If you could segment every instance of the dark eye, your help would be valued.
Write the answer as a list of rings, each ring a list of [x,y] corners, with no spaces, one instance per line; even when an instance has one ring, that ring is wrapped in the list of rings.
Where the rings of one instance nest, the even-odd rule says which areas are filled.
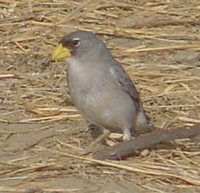
[[[80,40],[78,39],[73,39],[72,42],[75,47],[79,46],[80,42]]]

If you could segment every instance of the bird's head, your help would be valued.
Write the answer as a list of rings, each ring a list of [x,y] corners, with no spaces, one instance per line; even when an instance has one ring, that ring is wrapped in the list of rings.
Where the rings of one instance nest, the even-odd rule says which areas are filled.
[[[106,48],[105,47],[105,46],[101,39],[92,33],[91,32],[81,31],[75,31],[63,37],[59,42],[53,53],[52,58],[54,60],[62,60],[67,58],[74,57],[79,58],[95,54],[98,54],[102,47]]]

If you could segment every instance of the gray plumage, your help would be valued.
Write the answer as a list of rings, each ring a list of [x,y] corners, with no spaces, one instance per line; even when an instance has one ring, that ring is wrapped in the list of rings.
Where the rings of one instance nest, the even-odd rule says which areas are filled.
[[[71,56],[65,59],[68,64],[68,70],[67,72],[70,95],[76,107],[89,122],[102,128],[113,130],[123,130],[123,140],[129,140],[133,136],[136,129],[144,129],[150,127],[149,121],[144,111],[137,91],[133,83],[121,65],[113,57],[111,53],[99,37],[89,32],[81,31],[75,31],[62,38],[60,42],[63,46],[68,48],[71,52]]]

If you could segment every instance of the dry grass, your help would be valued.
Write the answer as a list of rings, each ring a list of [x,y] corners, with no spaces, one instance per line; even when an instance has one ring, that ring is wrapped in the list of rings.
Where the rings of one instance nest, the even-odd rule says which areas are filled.
[[[180,0],[172,1],[117,1],[89,0],[85,1],[59,0],[55,1],[51,0],[36,1],[26,0],[17,1],[1,0],[0,5],[0,51],[1,55],[0,66],[0,82],[1,86],[0,103],[0,121],[2,125],[1,138],[2,159],[0,163],[0,192],[26,192],[31,191],[58,192],[79,192],[82,188],[67,188],[56,184],[60,178],[75,176],[92,180],[107,179],[123,184],[130,183],[136,185],[137,192],[151,192],[200,191],[200,172],[199,167],[200,159],[199,145],[188,139],[178,140],[173,148],[166,148],[159,150],[152,150],[149,155],[143,157],[131,158],[125,161],[117,162],[96,161],[88,157],[78,156],[82,147],[89,142],[83,129],[87,125],[72,106],[67,91],[67,84],[64,71],[65,67],[60,64],[49,61],[49,56],[60,37],[75,29],[82,29],[95,32],[102,37],[115,56],[124,66],[136,84],[146,109],[156,126],[164,129],[173,125],[184,125],[199,122],[200,113],[200,93],[199,89],[200,73],[200,53],[199,16],[200,6],[198,0],[185,2]],[[61,128],[56,123],[65,123],[69,129]],[[48,184],[53,178],[56,183],[48,186],[44,179],[48,179]],[[12,123],[16,126],[8,126],[4,123]],[[30,127],[21,123],[29,123]],[[45,123],[44,127],[37,124]],[[32,126],[36,122],[36,127]]]

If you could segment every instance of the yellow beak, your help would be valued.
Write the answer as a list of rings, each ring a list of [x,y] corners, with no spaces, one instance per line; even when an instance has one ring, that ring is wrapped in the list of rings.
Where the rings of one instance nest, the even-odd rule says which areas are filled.
[[[70,50],[65,47],[64,48],[62,44],[59,44],[55,49],[52,55],[52,59],[55,60],[63,60],[63,59],[71,56]]]

